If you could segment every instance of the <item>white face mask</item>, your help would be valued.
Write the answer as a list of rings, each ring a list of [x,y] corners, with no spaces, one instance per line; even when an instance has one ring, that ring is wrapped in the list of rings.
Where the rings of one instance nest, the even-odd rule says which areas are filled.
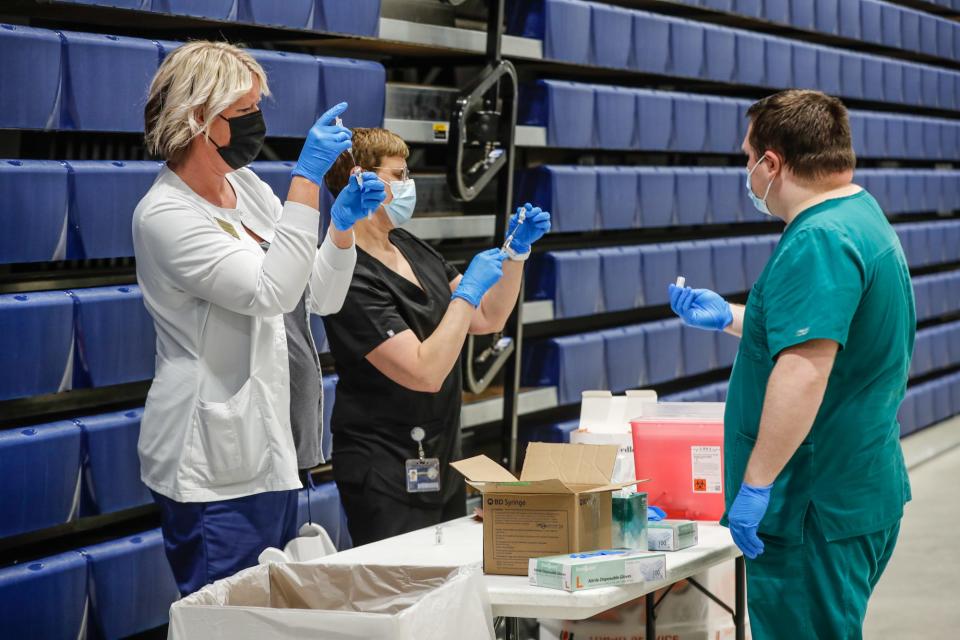
[[[401,181],[389,181],[392,194],[392,201],[383,205],[386,212],[395,227],[400,227],[412,218],[416,202],[416,191],[414,179],[408,178],[407,180]]]
[[[760,164],[766,159],[763,155],[757,162],[747,173],[746,182],[746,190],[755,208],[762,213],[769,216],[773,216],[768,207],[766,201],[768,195],[775,177],[770,180],[762,198],[758,197],[752,190],[750,179],[753,173]]]

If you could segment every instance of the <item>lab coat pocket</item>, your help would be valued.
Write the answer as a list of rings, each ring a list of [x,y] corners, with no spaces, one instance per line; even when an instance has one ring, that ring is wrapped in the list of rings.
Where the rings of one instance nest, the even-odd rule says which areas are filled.
[[[193,442],[193,453],[197,471],[204,480],[215,486],[235,483],[249,480],[257,475],[265,459],[268,446],[267,435],[259,404],[254,378],[250,377],[236,394],[224,402],[208,402],[198,398],[195,420],[196,437]]]
[[[760,533],[778,538],[788,543],[798,543],[802,541],[803,523],[812,492],[813,484],[814,444],[809,441],[801,444],[774,482],[767,511],[760,525]],[[736,436],[733,455],[732,477],[737,481],[737,487],[743,477],[751,454],[756,443],[755,438],[738,432]]]

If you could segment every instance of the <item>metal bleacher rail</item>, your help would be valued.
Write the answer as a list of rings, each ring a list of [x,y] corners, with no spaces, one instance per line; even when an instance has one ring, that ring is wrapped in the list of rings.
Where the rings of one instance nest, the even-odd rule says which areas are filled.
[[[488,192],[467,204],[452,199],[444,176],[453,101],[487,60],[487,5],[505,11],[498,51],[517,67],[521,88],[516,137],[516,202],[535,201],[554,213],[554,232],[539,243],[530,262],[516,336],[523,388],[467,396],[461,419],[465,451],[509,458],[510,442],[569,438],[580,390],[651,386],[668,399],[723,400],[734,341],[682,328],[666,307],[665,286],[681,273],[741,301],[775,244],[780,228],[754,213],[743,191],[744,111],[752,100],[781,87],[808,86],[839,94],[850,104],[860,182],[878,198],[898,230],[913,271],[919,327],[910,387],[900,415],[904,435],[960,411],[960,37],[959,0],[818,0],[800,3],[781,0],[509,0],[7,0],[0,14],[0,211],[7,223],[0,244],[0,617],[41,636],[78,629],[88,605],[90,633],[116,638],[163,625],[173,586],[151,578],[165,571],[155,511],[139,478],[136,445],[140,414],[152,371],[152,331],[135,283],[129,223],[133,208],[161,166],[146,157],[141,140],[142,97],[153,71],[178,40],[205,37],[247,42],[269,73],[274,96],[264,104],[270,138],[254,170],[282,196],[303,134],[324,105],[346,97],[351,103],[348,126],[386,125],[409,141],[418,185],[418,212],[408,227],[459,265],[491,242],[506,213]],[[316,471],[313,512],[339,543],[348,541],[327,465]],[[324,356],[326,397],[335,395],[335,365]],[[326,351],[321,322],[313,321],[319,351]]]

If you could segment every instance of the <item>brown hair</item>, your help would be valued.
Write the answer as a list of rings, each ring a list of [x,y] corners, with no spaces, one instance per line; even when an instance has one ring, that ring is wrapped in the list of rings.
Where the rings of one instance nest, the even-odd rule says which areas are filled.
[[[406,159],[409,155],[409,150],[404,140],[396,134],[386,129],[380,128],[353,128],[352,151],[354,160],[366,171],[374,171],[376,167],[380,166],[384,158],[394,156],[400,156]],[[325,176],[325,184],[335,198],[347,184],[353,164],[349,154],[345,152],[338,157]]]
[[[769,96],[753,104],[746,113],[752,124],[748,142],[758,156],[770,149],[782,156],[785,164],[799,180],[814,180],[830,174],[853,170],[856,164],[847,110],[840,100],[818,91],[806,90],[787,90]]]

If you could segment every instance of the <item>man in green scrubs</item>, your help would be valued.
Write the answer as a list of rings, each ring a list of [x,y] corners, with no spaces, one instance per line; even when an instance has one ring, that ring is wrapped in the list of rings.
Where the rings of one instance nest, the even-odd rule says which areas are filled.
[[[749,108],[750,127],[742,147],[748,158],[747,189],[757,209],[787,223],[777,248],[749,294],[746,307],[729,304],[713,291],[670,286],[672,309],[691,327],[726,331],[742,338],[730,381],[725,419],[726,524],[747,559],[748,605],[754,639],[860,639],[868,600],[892,553],[910,488],[900,445],[896,414],[905,392],[915,333],[915,309],[908,267],[899,240],[873,196],[852,182],[855,163],[847,112],[840,101],[819,92],[790,90],[767,97]]]

